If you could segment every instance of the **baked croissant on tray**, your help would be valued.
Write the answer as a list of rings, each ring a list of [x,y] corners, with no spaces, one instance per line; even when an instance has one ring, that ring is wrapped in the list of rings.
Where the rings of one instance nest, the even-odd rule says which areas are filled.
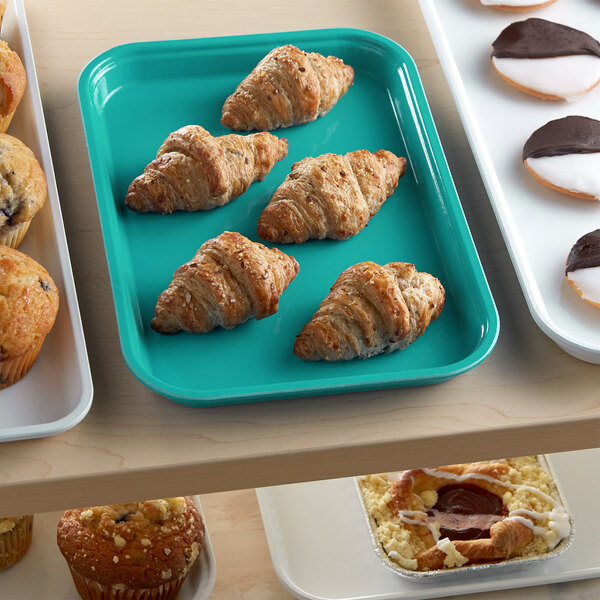
[[[369,261],[354,265],[342,272],[310,322],[303,327],[294,344],[294,353],[303,360],[314,361],[322,360],[335,361],[365,358],[405,348],[422,334],[428,325],[440,315],[445,302],[445,291],[439,280],[427,273],[417,271],[413,264],[401,262],[389,263],[383,266]]]
[[[192,259],[177,269],[169,286],[159,297],[155,309],[155,317],[150,324],[154,330],[161,333],[175,333],[181,330],[191,332],[207,332],[219,326],[229,330],[252,317],[259,320],[276,313],[280,296],[300,270],[296,260],[275,248],[270,249],[259,243],[255,243],[238,233],[227,231],[203,244]]]
[[[222,109],[222,124],[234,130],[267,130],[301,124],[313,121],[329,112],[353,82],[354,70],[337,57],[305,52],[292,45],[286,45],[272,50],[237,87],[234,93],[227,98]]]
[[[341,155],[328,153],[317,157],[308,157],[294,164],[289,175],[277,189],[258,220],[258,235],[266,241],[284,243],[302,243],[310,239],[330,239],[344,240],[359,233],[393,193],[406,168],[406,159],[386,150],[379,150],[373,153],[363,149]]]
[[[126,206],[133,211],[144,212],[171,213],[176,210],[192,211],[207,210],[222,206],[244,193],[253,181],[264,179],[276,162],[282,160],[287,154],[288,145],[287,140],[278,138],[266,132],[245,136],[232,134],[215,137],[199,125],[188,125],[170,134],[159,149],[155,160],[148,164],[143,173],[130,184],[125,200]]]

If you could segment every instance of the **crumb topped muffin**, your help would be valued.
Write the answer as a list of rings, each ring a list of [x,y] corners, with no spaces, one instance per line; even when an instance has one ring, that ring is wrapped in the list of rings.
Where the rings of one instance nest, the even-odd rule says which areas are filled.
[[[205,531],[200,514],[190,498],[179,497],[133,503],[93,507],[66,511],[58,523],[57,540],[60,549],[67,562],[79,594],[85,599],[115,600],[122,597],[131,600],[169,600],[175,598],[190,568],[198,556],[203,546]]]
[[[31,220],[43,206],[47,195],[47,184],[44,172],[31,149],[15,137],[0,132],[0,243],[15,248],[20,245],[29,227]]]
[[[53,326],[59,306],[58,290],[48,272],[33,259],[17,250],[4,246],[0,246],[0,389],[16,383],[29,371],[36,359],[45,338]]]
[[[25,516],[0,517],[0,571],[9,568],[21,560],[29,548],[32,537],[33,515],[23,515]]]

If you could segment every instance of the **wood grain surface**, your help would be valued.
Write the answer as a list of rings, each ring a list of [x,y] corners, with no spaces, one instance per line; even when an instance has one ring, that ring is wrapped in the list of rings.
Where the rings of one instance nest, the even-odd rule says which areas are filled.
[[[94,381],[95,399],[90,413],[74,430],[49,438],[0,445],[0,513],[44,511],[148,497],[203,493],[503,456],[594,447],[600,444],[599,368],[568,356],[540,331],[529,314],[416,0],[346,0],[293,2],[224,0],[212,1],[106,0],[102,2],[26,0],[26,8]],[[76,92],[77,75],[90,59],[116,44],[145,40],[213,36],[341,26],[364,28],[387,36],[404,46],[416,59],[450,166],[500,314],[501,336],[491,356],[473,371],[436,386],[200,409],[179,406],[147,390],[128,370],[121,354],[101,233]]]

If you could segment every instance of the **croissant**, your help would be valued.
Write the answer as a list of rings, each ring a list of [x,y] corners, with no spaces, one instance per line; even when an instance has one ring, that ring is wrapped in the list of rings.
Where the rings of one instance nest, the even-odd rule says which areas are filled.
[[[412,515],[422,509],[415,502],[424,491],[437,491],[446,486],[453,484],[453,479],[443,476],[445,472],[457,476],[461,485],[480,488],[497,496],[499,504],[506,489],[502,484],[493,482],[510,469],[506,463],[484,462],[451,465],[430,469],[417,469],[403,472],[400,478],[391,485],[389,495],[389,507],[393,512],[406,511]],[[471,563],[479,563],[494,560],[506,559],[519,553],[533,538],[533,530],[517,520],[503,519],[493,523],[489,530],[489,536],[478,539],[456,539],[451,542],[457,551]],[[447,554],[434,545],[416,555],[419,570],[430,570],[443,568]],[[415,526],[423,538],[430,538],[429,543],[434,544],[434,540],[425,524]],[[504,516],[509,513],[504,506]],[[456,509],[458,514],[464,514],[460,509]]]
[[[423,333],[430,322],[436,319],[441,312],[445,301],[445,291],[440,282],[430,274],[417,272],[413,264],[398,262],[381,266],[369,261],[354,265],[342,272],[310,322],[303,327],[294,344],[294,353],[303,360],[323,360],[330,361],[349,360],[357,357],[364,358],[405,348]]]
[[[284,243],[302,243],[309,239],[321,239],[328,238],[344,240],[360,232],[379,210],[387,198],[393,194],[400,176],[404,174],[407,160],[383,149],[373,153],[366,150],[358,150],[345,155],[327,154],[316,157],[308,157],[293,165],[291,172],[275,192],[258,220],[258,235],[266,241]]]
[[[243,136],[232,134],[215,137],[199,125],[188,125],[170,134],[158,150],[157,158],[147,165],[143,173],[130,184],[125,200],[126,206],[134,211],[145,212],[172,213],[175,209],[188,211],[207,210],[222,206],[244,193],[253,181],[262,180],[275,164],[286,156],[288,147],[287,140],[278,138],[266,132]]]
[[[339,58],[332,56],[325,57],[317,53],[306,53],[291,45],[287,45],[273,49],[237,87],[234,93],[227,98],[223,106],[221,124],[235,130],[268,130],[310,122],[329,112],[353,82],[354,71]]]
[[[197,252],[194,258],[177,269],[169,286],[158,298],[151,326],[156,331],[162,333],[174,333],[182,330],[190,332],[207,332],[218,326],[230,329],[252,317],[259,320],[276,313],[280,296],[300,270],[296,260],[275,248],[270,249],[259,243],[255,243],[238,233],[225,231],[220,235],[204,243]]]

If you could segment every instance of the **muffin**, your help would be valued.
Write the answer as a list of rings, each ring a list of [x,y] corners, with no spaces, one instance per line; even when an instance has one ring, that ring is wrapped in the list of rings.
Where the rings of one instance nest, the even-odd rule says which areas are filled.
[[[0,571],[12,566],[21,560],[26,553],[31,543],[32,535],[33,515],[25,515],[14,517],[0,518]]]
[[[44,173],[33,152],[19,140],[7,134],[0,133],[0,243],[17,249],[29,228],[31,220],[42,207],[46,199],[47,191],[47,185]]]
[[[53,326],[59,305],[58,291],[52,279],[46,270],[33,259],[15,249],[0,245],[0,389],[16,383],[30,370],[36,359],[46,336]]]
[[[0,132],[3,133],[7,130],[14,114],[23,96],[26,86],[26,71],[17,53],[11,50],[6,42],[0,40]]]
[[[126,504],[102,506],[66,511],[58,523],[57,539],[58,545],[68,565],[76,587],[83,600],[169,600],[175,598],[190,568],[198,556],[203,545],[205,532],[201,516],[190,498],[179,497]]]

